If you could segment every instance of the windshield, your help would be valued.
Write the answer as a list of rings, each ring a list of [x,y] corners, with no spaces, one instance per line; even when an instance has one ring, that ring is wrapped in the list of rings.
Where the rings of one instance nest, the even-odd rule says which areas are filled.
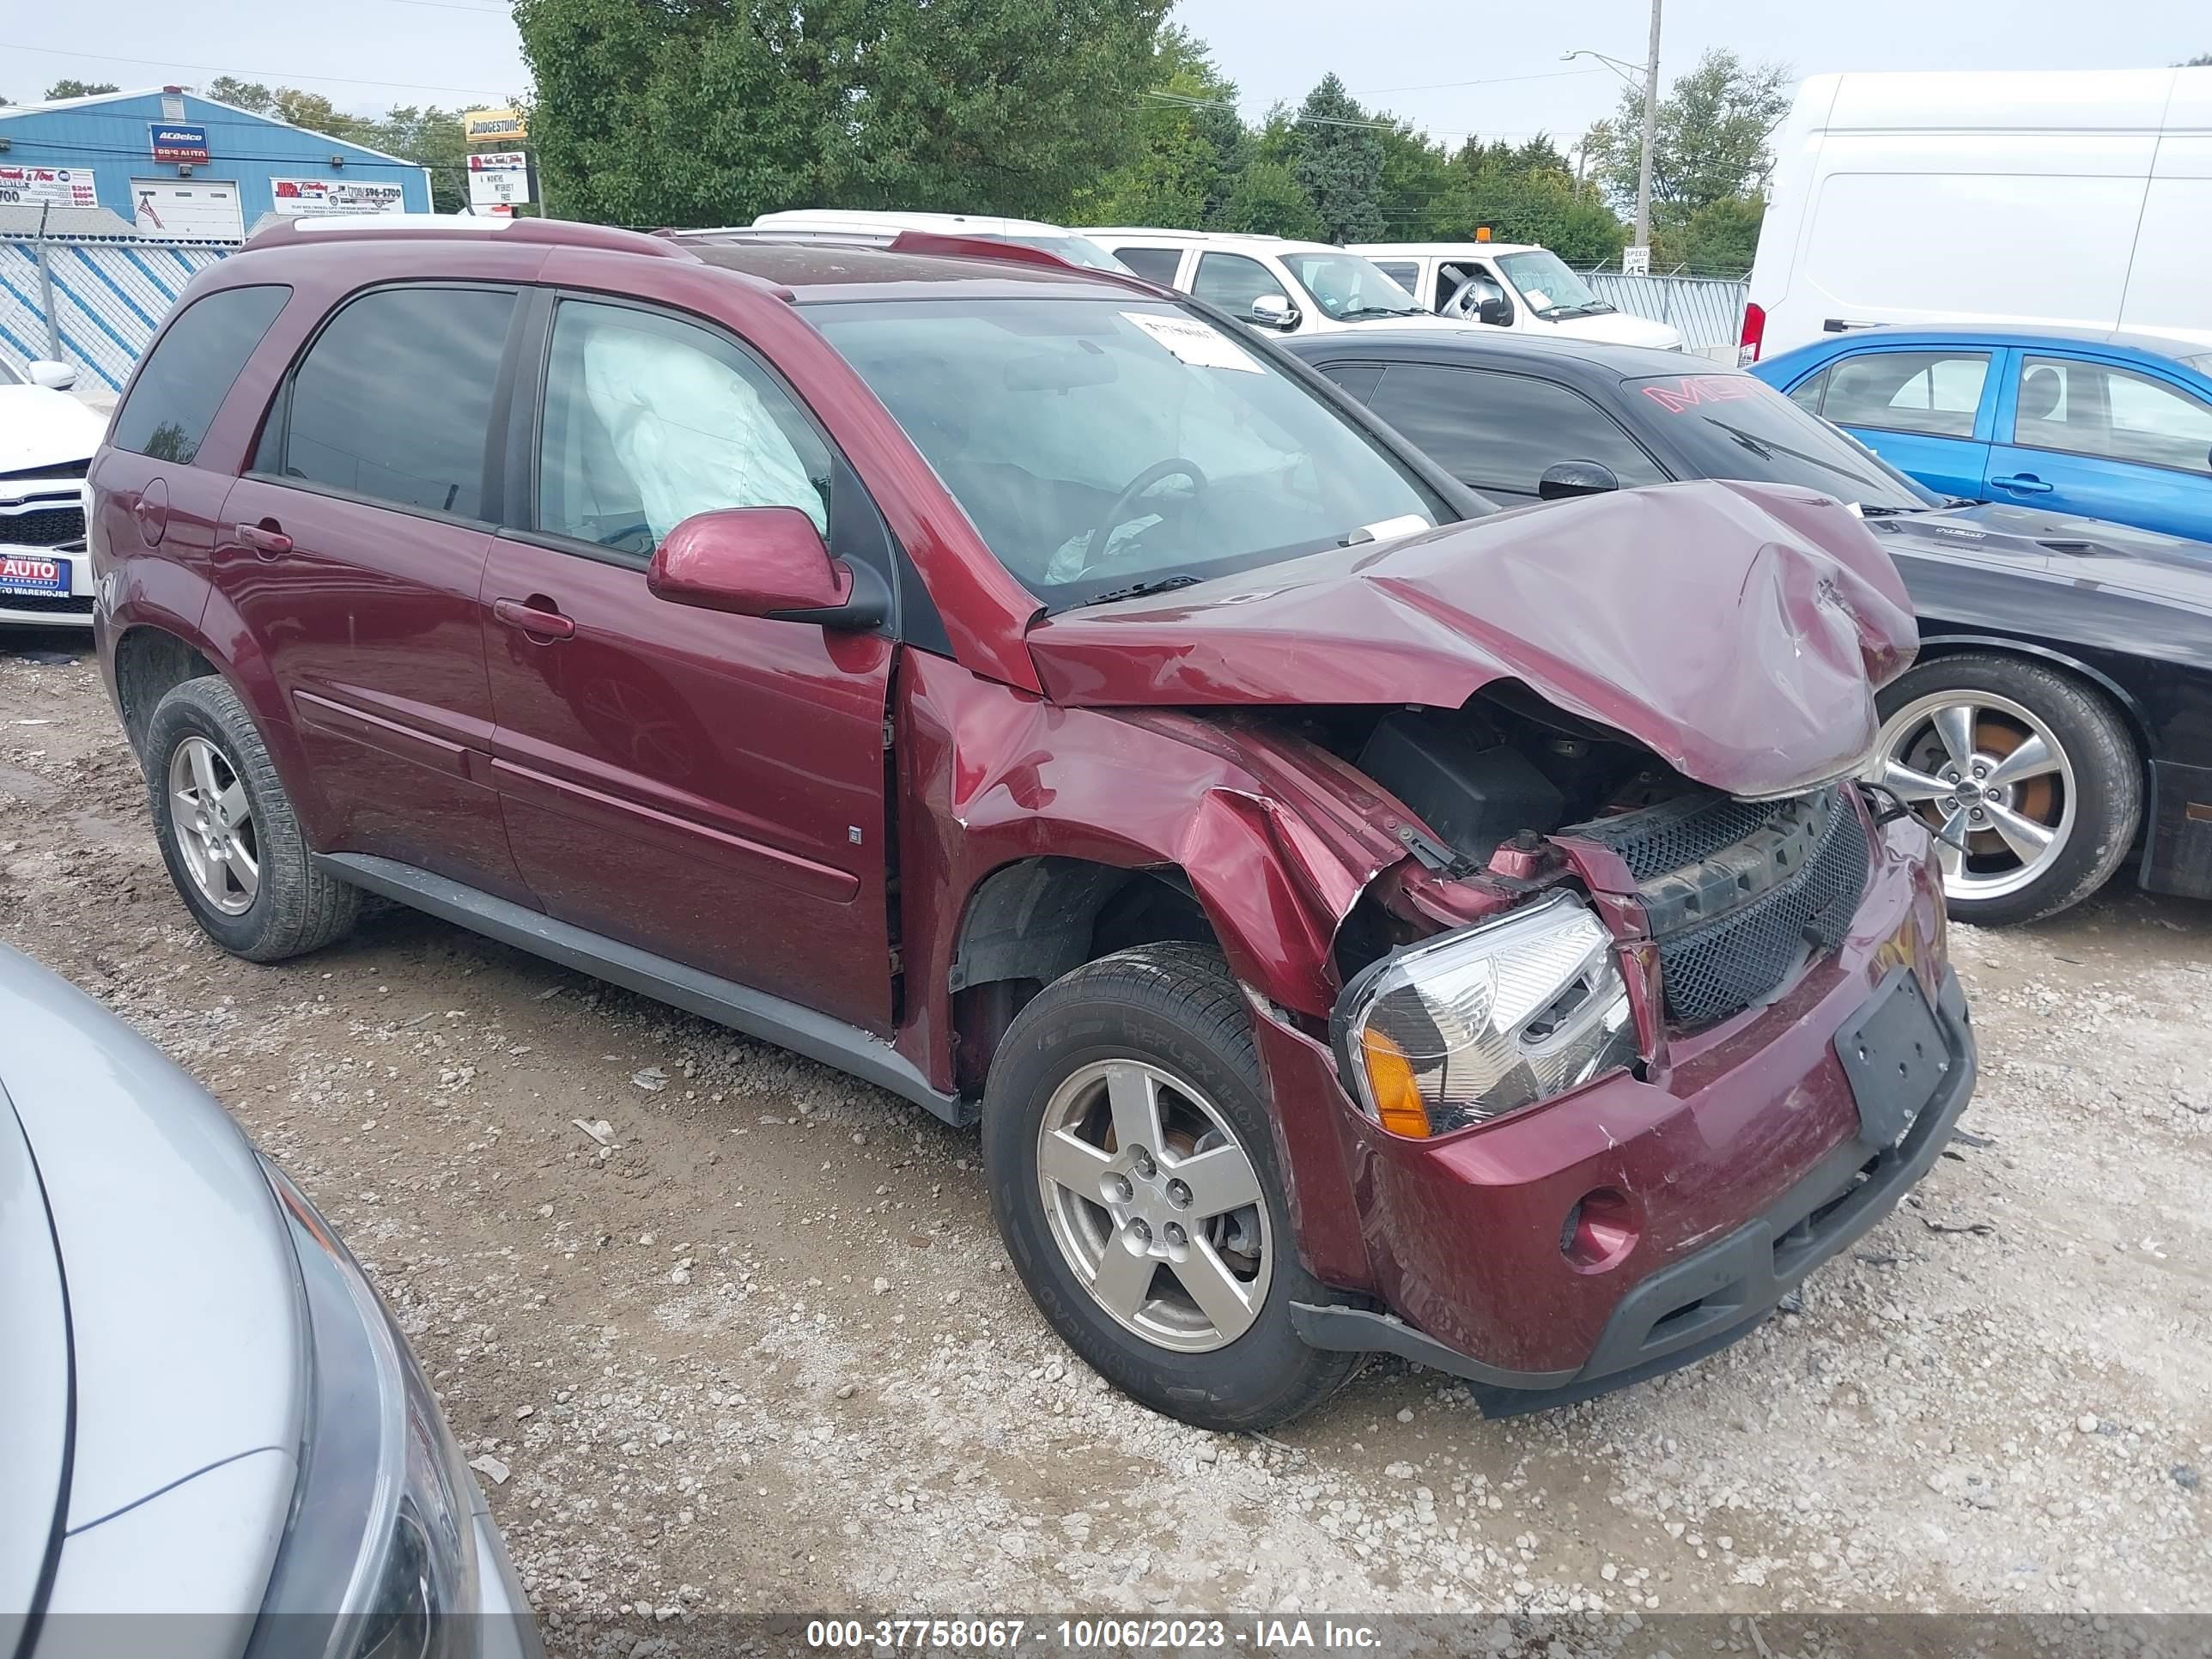
[[[1538,318],[1551,320],[1569,316],[1606,314],[1616,309],[1597,297],[1579,276],[1548,249],[1501,255],[1496,262]]]
[[[1128,275],[1135,274],[1127,265],[1089,239],[1075,234],[1053,236],[1006,235],[991,238],[1047,251],[1072,264],[1088,268]]]
[[[1642,410],[1689,455],[1701,474],[1717,479],[1778,483],[1810,488],[1875,511],[1914,511],[1941,505],[1942,501],[1826,422],[1809,414],[1778,392],[1747,374],[1712,374],[1644,379],[1626,383],[1644,402]]]
[[[1411,295],[1372,263],[1358,256],[1336,251],[1288,252],[1279,256],[1284,264],[1325,314],[1336,321],[1354,321],[1374,318],[1419,314],[1422,309]]]
[[[960,299],[811,304],[805,314],[870,386],[933,467],[992,551],[1047,606],[1055,610],[1176,579],[1199,580],[1364,539],[1425,527],[1456,514],[1261,350],[1176,305],[1129,299]]]

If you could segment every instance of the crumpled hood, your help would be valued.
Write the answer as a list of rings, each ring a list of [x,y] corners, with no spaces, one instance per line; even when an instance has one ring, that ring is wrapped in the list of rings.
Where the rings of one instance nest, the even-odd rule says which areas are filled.
[[[72,465],[88,460],[102,439],[106,419],[70,393],[28,385],[0,386],[0,476],[29,471],[44,466]]]
[[[1335,550],[1215,580],[1158,597],[1064,612],[1032,626],[1027,642],[1048,695],[1065,706],[1415,704],[1450,709],[1495,682],[1520,680],[1559,708],[1626,732],[1686,775],[1737,796],[1790,793],[1855,769],[1877,730],[1873,691],[1911,664],[1918,635],[1910,602],[1894,566],[1857,517],[1829,499],[1783,486],[1699,483],[1621,492],[1476,520],[1376,547]]]

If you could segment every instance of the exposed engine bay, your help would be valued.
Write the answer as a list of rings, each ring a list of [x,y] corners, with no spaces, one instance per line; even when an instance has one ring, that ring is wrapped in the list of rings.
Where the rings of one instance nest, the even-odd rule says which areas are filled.
[[[1778,800],[1741,801],[1684,777],[1626,735],[1560,711],[1510,681],[1487,690],[1460,710],[1357,708],[1301,711],[1301,734],[1352,765],[1410,810],[1444,845],[1408,848],[1439,875],[1469,884],[1520,886],[1541,869],[1564,878],[1559,843],[1580,843],[1619,856],[1632,878],[1658,950],[1666,1018],[1676,1028],[1701,1028],[1735,1013],[1784,988],[1812,957],[1839,942],[1863,893],[1870,865],[1865,820],[1848,784],[1832,784]],[[1437,932],[1434,919],[1414,917],[1370,889],[1337,934],[1338,969],[1347,981],[1374,961]]]

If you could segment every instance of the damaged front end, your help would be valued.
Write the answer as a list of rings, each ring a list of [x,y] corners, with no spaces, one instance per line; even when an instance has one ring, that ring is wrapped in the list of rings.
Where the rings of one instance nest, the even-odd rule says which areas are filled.
[[[1462,710],[1317,710],[1273,722],[1354,771],[1375,793],[1366,810],[1407,855],[1380,871],[1343,917],[1332,946],[1340,995],[1329,1030],[1347,1090],[1370,1118],[1396,1134],[1440,1135],[1549,1099],[1614,1067],[1664,1068],[1671,1038],[1705,1030],[1777,997],[1848,933],[1871,871],[1873,821],[1850,783],[1830,783],[1771,800],[1741,801],[1685,776],[1632,738],[1553,708],[1517,684],[1492,688]]]

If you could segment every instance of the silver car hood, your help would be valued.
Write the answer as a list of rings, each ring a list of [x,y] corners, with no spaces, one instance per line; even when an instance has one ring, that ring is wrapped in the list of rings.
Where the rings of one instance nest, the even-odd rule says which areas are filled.
[[[224,1462],[269,1447],[293,1457],[301,1444],[307,1386],[305,1324],[291,1243],[249,1142],[211,1097],[100,1006],[18,953],[0,946],[0,1031],[14,1034],[0,1055],[0,1079],[42,1186],[66,1294],[75,1424],[67,1475],[66,1528],[75,1531]],[[8,1389],[25,1370],[25,1349],[2,1349]]]
[[[70,1446],[70,1352],[65,1294],[38,1170],[4,1090],[0,1090],[0,1271],[6,1273],[6,1290],[0,1297],[0,1454],[8,1495],[0,1504],[0,1654],[14,1651],[15,1635],[10,1618],[34,1605],[52,1558],[58,1511],[66,1481]]]

